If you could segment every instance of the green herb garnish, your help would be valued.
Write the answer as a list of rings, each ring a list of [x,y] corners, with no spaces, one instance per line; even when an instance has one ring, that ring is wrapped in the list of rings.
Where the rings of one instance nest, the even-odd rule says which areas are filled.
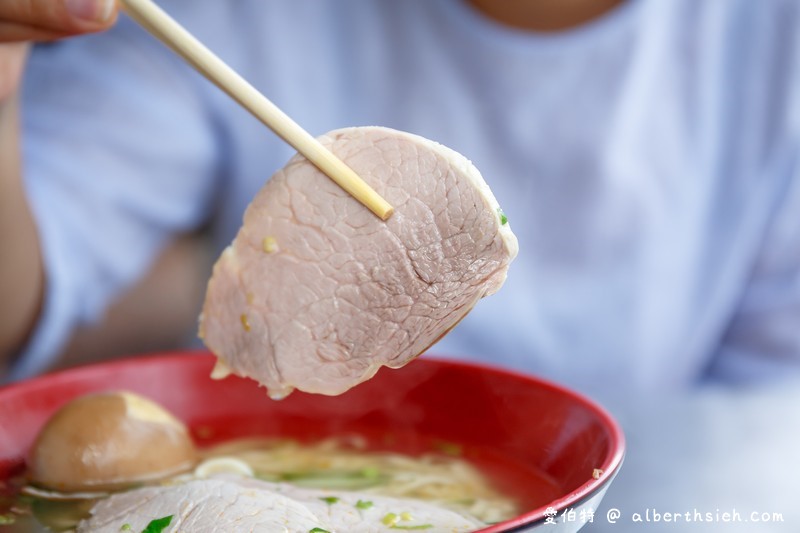
[[[314,527],[313,529],[309,530],[309,533],[330,533],[329,531],[319,527]]]
[[[379,470],[375,467],[367,467],[362,469],[360,473],[362,477],[372,480],[379,478],[381,474]]]
[[[504,225],[508,223],[508,219],[501,208],[497,207],[497,213],[500,219],[501,225]]]
[[[128,523],[126,523],[121,526],[120,531],[130,531],[132,528],[132,526]]]
[[[403,530],[425,530],[433,528],[433,524],[422,524],[420,525],[392,525],[390,529]]]
[[[7,525],[14,524],[16,520],[16,519],[15,515],[11,514],[0,514],[0,525]]]
[[[296,486],[332,490],[358,490],[368,488],[383,483],[389,479],[376,468],[365,468],[358,470],[330,471],[314,471],[284,472],[274,476],[259,476],[260,478],[271,481],[286,481]]]
[[[358,509],[365,510],[370,508],[374,505],[372,501],[370,501],[358,500],[355,506]]]
[[[398,522],[399,518],[398,514],[392,513],[388,513],[381,519],[382,523],[388,526],[393,526]]]
[[[174,516],[175,515],[170,515],[161,518],[152,520],[146,527],[141,533],[160,533],[169,526]]]
[[[340,501],[340,498],[333,496],[330,496],[326,497],[320,497],[320,499],[330,505],[332,505]]]

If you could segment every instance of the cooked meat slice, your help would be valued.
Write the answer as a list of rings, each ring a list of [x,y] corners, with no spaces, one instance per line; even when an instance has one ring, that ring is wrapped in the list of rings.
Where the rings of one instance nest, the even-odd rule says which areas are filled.
[[[200,335],[228,371],[261,382],[273,397],[283,397],[294,389],[336,395],[373,376],[381,366],[401,367],[423,352],[459,322],[479,299],[498,290],[505,280],[508,267],[517,252],[517,242],[491,192],[475,167],[464,157],[450,149],[417,136],[379,127],[340,129],[320,139],[395,207],[395,213],[386,223],[380,220],[299,155],[271,178],[248,207],[239,234],[217,261],[208,288],[200,324]]]
[[[235,480],[217,479],[203,479],[172,486],[149,487],[113,495],[94,506],[91,518],[80,522],[77,533],[119,533],[124,525],[128,523],[130,531],[142,532],[152,520],[172,515],[170,524],[163,533],[173,532],[212,533],[223,531],[232,532],[258,532],[269,533],[309,531],[316,527],[327,529],[305,505],[274,491],[244,486]]]
[[[368,495],[358,493],[311,490],[246,478],[221,476],[213,478],[196,480],[176,485],[144,488],[113,495],[94,506],[91,518],[80,522],[76,532],[118,533],[125,523],[130,531],[143,531],[152,520],[172,515],[172,520],[163,533],[180,532],[204,533],[219,532],[305,533],[318,528],[335,533],[380,533],[419,526],[431,531],[452,533],[473,531],[486,525],[472,518],[420,501]]]

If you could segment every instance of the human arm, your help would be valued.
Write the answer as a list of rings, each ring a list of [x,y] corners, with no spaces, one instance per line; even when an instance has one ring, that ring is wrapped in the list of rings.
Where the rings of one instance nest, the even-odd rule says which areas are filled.
[[[31,48],[20,95],[22,182],[36,225],[42,256],[44,288],[33,328],[5,374],[6,381],[28,377],[57,365],[76,331],[103,321],[110,305],[141,279],[161,251],[178,235],[194,232],[212,213],[212,188],[220,171],[217,140],[224,134],[214,127],[223,121],[209,100],[217,94],[211,85],[125,16],[110,31]],[[183,21],[193,14],[192,30],[211,28],[206,13],[211,5],[224,9],[224,4],[205,3],[201,11],[196,4],[175,3],[174,10]],[[146,335],[135,320],[129,323],[131,334]],[[154,300],[153,314],[167,308]]]
[[[26,0],[4,0],[0,5],[0,241],[4,250],[0,255],[0,369],[8,364],[11,356],[29,335],[41,307],[44,279],[41,253],[35,224],[23,187],[20,148],[19,105],[19,88],[30,41],[48,40],[102,30],[114,23],[116,9],[113,0],[80,1]]]

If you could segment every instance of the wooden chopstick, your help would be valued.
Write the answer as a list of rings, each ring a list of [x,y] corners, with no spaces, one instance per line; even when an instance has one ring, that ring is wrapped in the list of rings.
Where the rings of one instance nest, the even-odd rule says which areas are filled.
[[[349,167],[300,126],[154,3],[150,0],[121,0],[127,14],[149,32],[165,44],[277,134],[357,200],[383,220],[387,220],[393,212],[393,207]]]

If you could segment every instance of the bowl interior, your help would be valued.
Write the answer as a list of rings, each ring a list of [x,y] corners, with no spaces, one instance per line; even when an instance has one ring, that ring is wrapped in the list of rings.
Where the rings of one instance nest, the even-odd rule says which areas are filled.
[[[0,480],[18,470],[40,427],[55,410],[74,397],[94,391],[127,389],[155,399],[188,424],[200,445],[252,435],[291,437],[304,440],[357,434],[367,438],[370,447],[414,454],[434,450],[452,450],[452,444],[459,444],[460,453],[483,468],[503,490],[515,495],[528,512],[516,519],[483,530],[499,531],[543,520],[546,508],[566,509],[597,493],[614,477],[622,459],[624,442],[618,426],[604,410],[573,392],[534,378],[482,366],[422,357],[398,371],[384,368],[373,379],[335,398],[296,392],[280,402],[272,401],[253,381],[232,377],[216,382],[208,378],[215,359],[207,353],[175,353],[124,360],[52,374],[0,389]]]

